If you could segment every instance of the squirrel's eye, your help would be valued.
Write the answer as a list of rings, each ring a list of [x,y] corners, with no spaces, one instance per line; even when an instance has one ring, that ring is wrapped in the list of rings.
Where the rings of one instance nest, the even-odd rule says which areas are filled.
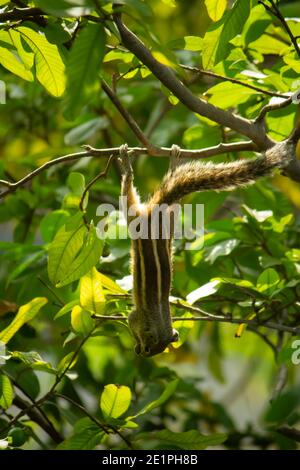
[[[171,343],[172,342],[177,342],[179,339],[179,334],[177,330],[173,330],[173,334]]]

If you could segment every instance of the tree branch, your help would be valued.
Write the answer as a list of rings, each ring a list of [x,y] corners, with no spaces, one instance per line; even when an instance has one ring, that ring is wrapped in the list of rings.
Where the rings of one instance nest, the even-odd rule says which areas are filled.
[[[279,21],[280,22],[287,33],[295,50],[299,57],[300,57],[300,49],[298,44],[297,39],[293,34],[287,22],[274,0],[265,0],[270,2],[271,6],[266,5],[264,1],[260,0],[258,2],[258,3],[263,5],[265,9],[275,16]]]
[[[63,163],[69,163],[84,158],[90,157],[101,158],[113,156],[119,156],[119,147],[116,147],[104,149],[96,149],[87,145],[83,147],[87,150],[71,154],[65,155],[49,161],[42,165],[19,180],[15,182],[11,182],[4,180],[0,180],[0,185],[4,186],[8,189],[0,193],[0,199],[16,191],[18,188],[23,186],[44,171],[53,166]],[[225,144],[221,143],[219,145],[197,150],[181,149],[181,158],[198,159],[202,159],[230,152],[249,151],[257,151],[255,144],[246,140],[245,142],[237,142]],[[161,147],[155,147],[155,154],[153,145],[151,148],[151,156],[156,157],[170,157],[173,148]],[[131,157],[137,157],[141,155],[150,154],[149,149],[140,147],[130,147],[129,149]]]
[[[125,120],[133,132],[141,143],[143,145],[147,148],[149,153],[155,152],[155,148],[150,142],[130,113],[126,110],[117,96],[114,92],[104,80],[101,80],[102,88],[106,94],[118,110]]]
[[[228,127],[249,138],[258,146],[261,151],[271,148],[274,143],[265,133],[261,127],[255,123],[249,120],[230,112],[217,107],[193,95],[189,89],[179,80],[171,69],[156,60],[148,49],[135,34],[126,27],[122,22],[120,13],[114,13],[113,17],[119,31],[122,42],[143,64],[147,66],[158,79],[162,83],[188,108],[192,111],[210,119],[224,126]]]
[[[183,64],[179,64],[181,68],[195,73],[199,75],[204,75],[219,79],[243,86],[247,88],[251,89],[272,97],[288,98],[288,96],[283,94],[270,91],[248,83],[237,79],[220,75],[214,72],[209,71],[201,69],[197,67],[189,66],[187,66]]]
[[[283,108],[291,104],[292,102],[292,97],[290,97],[284,100],[281,100],[275,103],[269,103],[262,108],[259,113],[255,120],[255,122],[259,122],[263,120],[268,112],[269,112]]]
[[[300,430],[290,427],[286,426],[282,426],[278,428],[277,427],[276,432],[277,432],[288,438],[297,441],[295,442],[300,442]]]
[[[45,15],[45,14],[40,8],[34,7],[32,8],[13,8],[12,10],[1,13],[0,14],[0,23],[2,23],[8,21],[18,21],[27,19],[33,17],[39,17]]]
[[[288,332],[294,335],[300,334],[300,328],[290,326],[268,321],[269,322],[260,322],[256,320],[238,319],[227,317],[218,316],[211,314],[208,316],[178,317],[172,317],[172,322],[179,321],[202,321],[226,323],[235,324],[245,324],[257,327],[262,327],[278,331]],[[103,321],[109,321],[107,320],[118,321],[127,321],[126,317],[119,315],[106,316],[104,315],[99,315],[93,314],[92,318]],[[192,311],[197,312],[202,310],[190,306],[185,308],[188,311]]]
[[[63,441],[63,439],[53,426],[51,422],[45,420],[39,412],[40,411],[39,407],[31,408],[31,404],[29,402],[22,399],[18,396],[15,396],[13,403],[17,407],[22,410],[29,410],[26,413],[30,419],[36,423],[52,438],[54,442],[58,444]]]

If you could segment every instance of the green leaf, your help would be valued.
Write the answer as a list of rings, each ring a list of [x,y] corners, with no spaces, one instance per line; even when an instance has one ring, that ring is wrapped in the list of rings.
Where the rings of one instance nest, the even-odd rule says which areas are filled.
[[[57,313],[54,318],[56,321],[56,319],[61,317],[68,313],[72,310],[74,306],[78,305],[78,299],[71,301],[62,307]]]
[[[102,282],[100,273],[98,272],[96,268],[91,268],[93,269],[80,279],[80,302],[82,307],[87,310],[94,313],[98,314],[102,314],[104,310],[106,302],[102,286]]]
[[[73,368],[76,364],[78,359],[78,354],[75,358],[75,355],[73,351],[71,352],[62,358],[57,367],[59,374],[62,374],[67,369],[69,370]]]
[[[98,134],[100,130],[107,128],[109,124],[108,119],[104,116],[103,116],[90,120],[74,128],[66,134],[64,140],[66,145],[75,145],[84,143],[88,141]]]
[[[250,13],[251,5],[251,0],[236,0],[234,4],[227,14],[222,31],[220,36],[215,58],[215,64],[226,58],[230,50],[230,40],[237,36],[241,32],[246,21]]]
[[[27,322],[31,320],[38,314],[40,310],[48,301],[46,298],[41,297],[37,297],[28,303],[20,307],[16,316],[10,324],[10,325],[3,330],[0,334],[0,339],[5,345],[9,341],[20,328]]]
[[[205,0],[205,4],[209,17],[215,22],[221,19],[227,6],[227,0]]]
[[[76,37],[70,53],[67,70],[67,85],[66,108],[66,116],[71,119],[75,118],[78,114],[82,106],[85,104],[88,97],[88,87],[98,79],[98,76],[105,51],[105,34],[102,24],[87,24]]]
[[[25,270],[29,270],[27,269],[33,264],[32,268],[34,268],[36,264],[37,266],[37,261],[44,257],[45,253],[44,251],[41,251],[27,256],[24,261],[19,264],[15,269],[13,269],[7,277],[6,285],[8,286],[13,280],[21,276]]]
[[[222,444],[227,439],[227,435],[222,433],[215,434],[208,436],[202,435],[196,430],[191,430],[184,432],[180,432],[176,433],[171,431],[165,428],[164,430],[152,432],[153,433],[142,433],[137,436],[136,440],[143,439],[148,441],[150,439],[161,441],[171,449],[174,449],[173,445],[181,449],[188,450],[203,450],[210,446],[214,446]]]
[[[235,106],[245,102],[252,96],[260,93],[240,85],[227,82],[222,82],[210,88],[205,94],[210,96],[209,102],[220,107],[224,109]]]
[[[193,51],[201,51],[203,46],[203,38],[202,38],[198,36],[184,36],[184,38],[177,39],[172,41],[168,43],[169,48],[174,49],[179,49]]]
[[[64,226],[60,228],[49,248],[48,274],[51,281],[55,286],[64,278],[65,278],[69,270],[70,265],[77,255],[83,245],[84,237],[86,233],[86,228],[83,222],[82,215],[78,213],[68,220]]]
[[[0,47],[0,64],[5,68],[14,74],[25,80],[30,81],[34,80],[32,72],[23,64],[17,53],[11,51],[5,48]]]
[[[103,60],[103,62],[107,62],[115,60],[119,60],[127,64],[131,64],[134,58],[134,56],[132,53],[123,51],[121,50],[110,50],[105,56]]]
[[[202,60],[204,69],[209,69],[213,67],[215,63],[215,59],[218,46],[219,45],[220,37],[223,28],[223,24],[216,23],[207,31],[203,39],[203,45]]]
[[[99,278],[101,281],[103,288],[107,290],[111,293],[118,294],[125,294],[127,293],[126,290],[122,289],[118,284],[108,277],[103,274],[99,272],[98,271]]]
[[[73,258],[71,263],[67,269],[65,270],[64,275],[57,284],[57,287],[61,287],[71,283],[78,279],[84,275],[93,267],[99,262],[100,257],[102,253],[103,245],[103,240],[99,239],[97,235],[96,228],[93,226],[91,226],[87,235],[85,238],[82,248],[77,257]]]
[[[40,229],[43,240],[46,243],[50,243],[53,239],[57,232],[66,222],[66,221],[70,216],[68,212],[63,210],[57,210],[50,213],[43,217],[40,224]]]
[[[93,450],[96,446],[100,444],[105,434],[103,430],[99,428],[99,426],[88,418],[83,418],[76,423],[75,427],[75,431],[74,435],[68,438],[58,445],[57,450]]]
[[[149,403],[140,410],[139,412],[132,416],[126,417],[128,418],[125,419],[130,420],[143,415],[147,413],[149,413],[154,409],[160,406],[166,402],[174,393],[177,387],[179,381],[180,380],[176,379],[168,383],[168,384],[163,392],[159,398]]]
[[[130,405],[131,401],[131,392],[130,388],[126,386],[122,386],[111,384],[105,386],[100,401],[100,406],[104,416],[107,418],[117,418],[126,412]]]
[[[35,370],[37,370],[48,373],[56,375],[57,372],[52,366],[49,362],[44,361],[40,355],[35,351],[25,352],[17,351],[13,351],[11,355],[12,358],[17,359],[18,359],[28,366]]]
[[[14,393],[12,385],[9,378],[6,375],[0,374],[0,408],[4,409],[5,410],[9,408],[12,405]]]
[[[220,285],[220,281],[218,280],[214,280],[205,284],[193,291],[188,294],[186,298],[188,303],[191,304],[195,303],[195,302],[201,298],[209,296],[215,293],[219,289]]]
[[[294,388],[289,390],[283,393],[274,400],[265,415],[265,421],[269,423],[280,423],[284,422],[299,405],[300,403],[300,391],[298,386]]]
[[[79,197],[81,197],[82,194],[85,188],[85,178],[83,174],[78,172],[71,172],[68,177],[67,182],[68,187],[69,187],[73,194]]]
[[[183,142],[188,148],[195,149],[203,147],[207,147],[212,146],[220,142],[221,135],[220,134],[220,129],[216,126],[210,126],[203,124],[199,125],[196,125],[189,128],[184,132],[183,138]]]
[[[51,2],[48,0],[34,0],[35,5],[39,7],[48,14],[59,17],[78,17],[86,15],[92,12],[94,8],[93,4],[91,0],[51,0]]]
[[[228,239],[217,244],[209,249],[205,257],[205,260],[211,264],[213,264],[218,257],[223,256],[227,256],[232,253],[233,250],[240,244],[240,240],[234,239]]]
[[[11,29],[7,31],[3,30],[0,31],[0,43],[5,45],[5,48],[1,49],[0,63],[6,68],[17,75],[24,79],[30,81],[35,80],[31,71],[34,63],[34,53],[25,51],[21,39],[20,33],[15,30]]]
[[[261,292],[269,293],[269,294],[273,292],[277,285],[280,281],[280,278],[276,271],[272,268],[269,268],[264,271],[260,275],[257,280],[257,289]]]
[[[34,59],[36,75],[37,79],[52,96],[59,97],[64,93],[65,87],[65,66],[57,46],[48,42],[45,36],[27,27],[20,26],[16,29],[32,50],[34,53]]]
[[[250,15],[245,24],[243,28],[242,36],[244,40],[246,47],[250,43],[258,39],[265,31],[267,27],[271,21],[270,15],[268,15],[265,9],[262,5],[255,5],[251,10]]]
[[[72,309],[71,318],[71,324],[74,331],[78,334],[85,336],[87,336],[92,330],[94,328],[95,322],[91,317],[91,314],[79,306],[77,305]]]

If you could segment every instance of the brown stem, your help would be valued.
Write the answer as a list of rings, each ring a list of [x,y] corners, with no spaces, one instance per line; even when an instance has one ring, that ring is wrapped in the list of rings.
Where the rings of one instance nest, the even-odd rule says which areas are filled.
[[[229,127],[237,132],[250,138],[253,142],[259,146],[260,150],[265,150],[271,147],[274,143],[256,123],[230,112],[217,107],[193,95],[189,89],[179,80],[171,69],[158,61],[154,58],[150,51],[134,33],[126,27],[122,21],[120,13],[114,13],[113,17],[119,31],[122,42],[143,64],[147,66],[158,79],[162,83],[189,109],[224,126]]]
[[[214,72],[209,71],[197,68],[197,67],[188,66],[181,64],[180,63],[180,67],[184,69],[195,73],[199,75],[204,75],[219,79],[243,86],[247,88],[252,89],[259,92],[269,96],[274,97],[288,98],[288,96],[283,94],[270,91],[248,83],[240,80],[218,74]]]
[[[12,182],[0,180],[0,185],[4,186],[8,189],[0,193],[0,199],[17,190],[19,187],[23,186],[44,171],[53,166],[55,166],[61,163],[69,163],[84,158],[90,157],[101,158],[113,156],[119,156],[119,147],[103,149],[98,149],[88,146],[83,146],[87,149],[85,151],[67,155],[49,161],[34,170],[18,181]],[[181,158],[205,158],[229,152],[242,151],[247,151],[256,150],[256,146],[251,142],[238,142],[227,144],[220,143],[220,144],[216,146],[198,150],[191,150],[181,149]],[[155,153],[153,153],[153,146],[151,149],[151,156],[158,157],[170,157],[173,148],[159,147],[155,147]],[[127,149],[132,157],[136,157],[141,155],[150,154],[149,149],[140,147],[131,147]]]
[[[117,96],[114,92],[104,80],[101,80],[102,88],[106,94],[118,110],[128,124],[131,129],[141,143],[148,149],[149,153],[151,153],[151,150],[155,151],[155,149],[150,142],[137,123],[130,113],[126,110]]]

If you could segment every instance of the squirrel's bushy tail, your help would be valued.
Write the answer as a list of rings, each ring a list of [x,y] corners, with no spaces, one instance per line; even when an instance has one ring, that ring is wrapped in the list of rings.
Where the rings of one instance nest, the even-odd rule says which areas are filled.
[[[193,192],[212,190],[220,191],[225,190],[231,190],[236,188],[254,183],[258,178],[268,175],[276,168],[284,168],[290,161],[293,155],[292,147],[287,141],[277,144],[263,155],[254,159],[243,159],[228,163],[212,164],[214,163],[191,162],[180,165],[173,171],[168,173],[163,180],[160,187],[154,194],[150,201],[150,204],[161,204],[165,203],[170,205],[178,201],[184,196]]]

